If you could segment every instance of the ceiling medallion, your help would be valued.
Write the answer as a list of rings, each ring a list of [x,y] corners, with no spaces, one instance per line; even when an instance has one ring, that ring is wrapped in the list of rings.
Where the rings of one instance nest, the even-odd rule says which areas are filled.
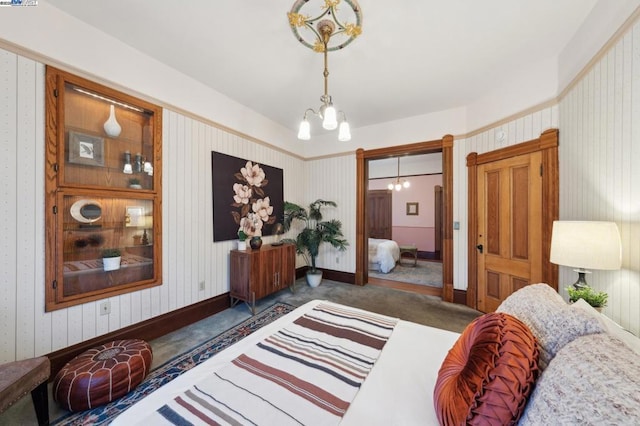
[[[324,52],[324,45],[320,21],[328,21],[334,26],[327,47],[328,51],[340,50],[345,47],[362,33],[362,12],[356,0],[297,0],[288,14],[290,26],[297,40],[308,48],[318,52]],[[314,18],[312,13],[320,8],[320,13]],[[340,7],[340,2],[345,3],[344,7]]]

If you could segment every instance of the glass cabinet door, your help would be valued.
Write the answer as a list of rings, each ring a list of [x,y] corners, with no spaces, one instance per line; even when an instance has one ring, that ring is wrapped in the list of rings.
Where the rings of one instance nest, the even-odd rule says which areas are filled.
[[[61,209],[58,214],[62,231],[59,249],[61,268],[59,281],[63,285],[58,287],[59,299],[67,299],[119,288],[125,288],[133,283],[152,282],[155,278],[154,257],[154,204],[152,199],[138,198],[117,198],[84,194],[71,194],[60,192],[59,196]]]
[[[64,104],[62,134],[64,138],[64,159],[59,162],[65,164],[61,171],[61,185],[119,188],[154,190],[154,144],[153,137],[154,113],[143,108],[103,95],[98,94],[91,90],[65,81],[62,100]]]
[[[151,287],[161,285],[161,216],[162,192],[160,184],[162,176],[162,110],[159,106],[47,65],[45,98],[46,129],[45,180],[46,202],[46,265],[45,310],[50,311]]]

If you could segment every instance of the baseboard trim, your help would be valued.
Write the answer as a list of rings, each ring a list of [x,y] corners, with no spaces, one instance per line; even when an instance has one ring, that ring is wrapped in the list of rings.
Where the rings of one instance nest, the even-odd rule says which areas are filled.
[[[467,292],[466,290],[462,290],[454,289],[453,299],[453,303],[465,305],[467,304],[466,297]]]
[[[229,293],[220,295],[150,319],[86,341],[47,354],[51,364],[51,370],[50,381],[54,378],[58,371],[71,359],[90,348],[115,340],[126,339],[140,339],[148,341],[159,337],[229,308],[230,304]]]
[[[355,284],[355,274],[341,271],[337,271],[323,268],[319,268],[323,273],[323,279],[325,279],[351,284]],[[296,269],[296,279],[304,278],[306,273],[309,268],[308,265],[300,268]]]

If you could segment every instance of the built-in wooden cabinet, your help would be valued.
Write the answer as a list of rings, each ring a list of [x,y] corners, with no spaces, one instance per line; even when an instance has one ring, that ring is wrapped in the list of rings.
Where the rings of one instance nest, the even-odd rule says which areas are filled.
[[[46,258],[46,311],[54,310],[161,284],[161,241],[162,109],[156,105],[52,67],[47,67],[46,76]],[[110,270],[103,259],[105,249],[117,249],[120,254],[120,267]]]
[[[278,246],[264,245],[259,250],[253,250],[249,248],[245,250],[232,250],[230,261],[230,296],[233,305],[241,300],[248,304],[255,315],[255,301],[284,288],[288,286],[293,290],[295,283],[295,246],[291,244],[283,244]]]

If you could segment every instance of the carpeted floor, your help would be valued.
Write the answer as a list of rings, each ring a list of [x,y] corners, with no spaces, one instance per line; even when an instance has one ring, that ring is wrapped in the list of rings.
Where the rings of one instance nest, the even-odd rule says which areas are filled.
[[[71,425],[85,425],[89,424],[97,426],[108,424],[121,413],[152,392],[199,364],[203,362],[262,327],[294,310],[294,306],[279,302],[224,332],[171,359],[164,364],[152,370],[140,385],[126,395],[108,404],[93,409],[75,413],[69,413],[51,422],[52,426]]]
[[[300,306],[311,300],[318,299],[327,300],[434,327],[460,332],[481,313],[465,306],[444,302],[436,297],[370,285],[361,287],[332,281],[324,280],[318,288],[312,288],[305,284],[303,280],[297,280],[295,293],[285,289],[256,303],[256,311],[262,311],[277,302],[281,302],[296,306]],[[150,342],[153,352],[152,371],[177,355],[184,353],[217,335],[250,318],[251,314],[247,306],[241,304],[154,340]],[[30,397],[25,397],[0,416],[0,424],[15,425],[28,425],[37,424],[32,403]],[[59,418],[66,414],[50,397],[49,411],[51,420]],[[51,384],[48,392],[51,397]]]
[[[418,260],[415,267],[411,264],[412,260],[403,259],[401,264],[397,264],[393,270],[385,274],[380,272],[373,271],[369,270],[369,276],[381,279],[437,287],[442,287],[442,262],[424,261]]]

